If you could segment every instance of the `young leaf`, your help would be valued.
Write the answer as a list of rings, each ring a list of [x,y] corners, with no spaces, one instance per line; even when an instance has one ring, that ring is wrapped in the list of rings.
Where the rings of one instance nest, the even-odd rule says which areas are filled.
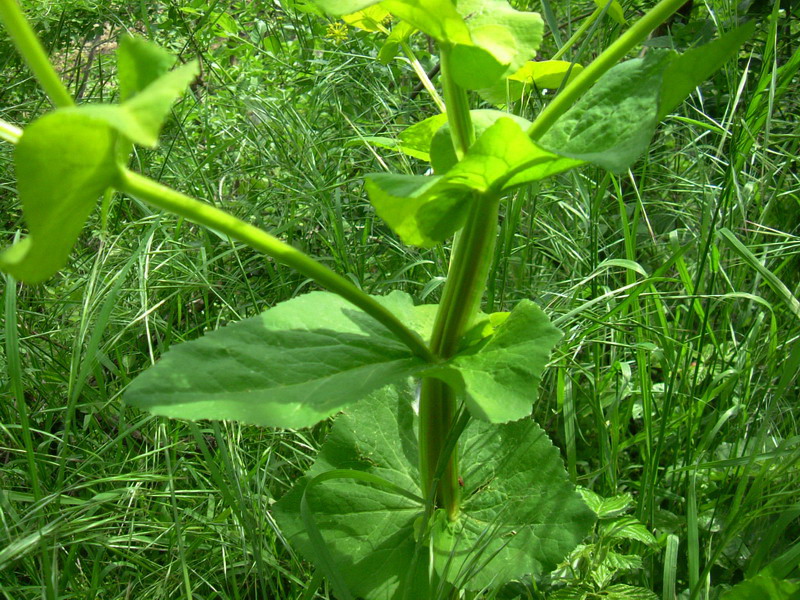
[[[176,57],[160,47],[142,38],[130,36],[122,36],[117,51],[117,67],[121,101],[125,101],[147,88],[152,83],[169,71],[176,61]]]
[[[523,420],[499,426],[472,420],[462,436],[460,460],[464,483],[462,510],[457,521],[453,524],[441,513],[434,530],[434,560],[437,570],[469,590],[489,588],[527,574],[539,575],[550,571],[579,543],[594,521],[594,515],[585,505],[570,483],[559,453],[542,429],[531,420]]]
[[[366,190],[378,214],[401,238],[406,244],[428,247],[441,242],[463,226],[469,204],[486,194],[498,194],[504,189],[532,181],[581,164],[579,160],[561,157],[544,150],[533,143],[515,120],[510,118],[499,118],[483,132],[461,161],[456,164],[441,177],[428,177],[386,174],[367,175]],[[447,148],[453,151],[448,137],[443,137],[443,145],[435,162],[446,165],[455,160],[454,155],[447,155]],[[492,113],[495,119],[506,115],[497,111],[481,111]]]
[[[407,598],[432,598],[429,589],[436,589],[436,579],[428,586],[429,543],[421,504],[409,499],[421,494],[418,486],[417,417],[411,406],[416,387],[407,383],[383,390],[357,405],[350,406],[338,417],[311,470],[272,509],[283,534],[302,555],[319,566],[322,552],[309,536],[301,516],[300,505],[304,492],[329,555],[350,591],[357,596],[377,600],[398,600],[403,597],[403,585],[411,585]],[[571,486],[557,451],[534,422],[527,421],[491,428],[472,422],[465,431],[461,462],[465,481],[465,499],[462,513],[454,527],[466,535],[451,537],[437,531],[435,563],[439,574],[452,579],[473,575],[466,583],[467,589],[478,589],[486,585],[496,586],[513,577],[550,570],[579,542],[594,518]],[[321,474],[346,469],[370,473],[406,490],[406,494],[393,493],[385,486],[376,486],[353,479],[335,478],[307,489],[308,482]],[[451,544],[455,544],[454,563],[447,567]],[[498,536],[488,540],[487,526]],[[482,567],[473,574],[467,570],[470,566]]]
[[[378,60],[385,65],[392,61],[399,51],[401,44],[407,41],[416,30],[415,28],[406,22],[400,21],[393,26],[389,35],[379,51]]]
[[[625,25],[626,21],[624,16],[624,12],[622,7],[617,0],[594,0],[594,1],[598,8],[603,9],[608,5],[607,14],[614,20],[621,25]]]
[[[382,387],[401,381],[425,368],[428,364],[414,356],[381,325],[337,295],[325,292],[314,292],[279,304],[258,316],[241,321],[207,334],[203,338],[172,347],[158,363],[137,377],[124,394],[127,403],[159,415],[189,419],[229,419],[256,425],[299,428],[315,424]],[[409,296],[396,292],[380,300],[412,327],[429,330],[433,309],[413,306]]]
[[[451,360],[445,365],[428,370],[426,374],[439,378],[464,394],[466,404],[473,417],[494,423],[502,423],[518,419],[530,414],[532,405],[537,396],[537,385],[547,364],[551,350],[562,336],[561,332],[551,324],[544,312],[533,302],[524,299],[511,312],[507,319],[500,324],[484,344],[471,347]]]
[[[182,95],[198,73],[198,63],[193,61],[161,76],[131,98],[119,105],[86,105],[69,109],[68,110],[88,115],[96,119],[104,121],[134,143],[150,147],[156,147],[161,127],[174,101]]]
[[[469,186],[450,183],[445,178],[388,174],[371,174],[367,178],[365,187],[371,202],[379,215],[400,237],[406,244],[423,247],[429,247],[446,239],[463,226],[468,205],[475,197]]]
[[[115,155],[116,134],[105,124],[82,114],[63,109],[47,114],[26,127],[14,153],[19,195],[29,232],[27,237],[0,254],[0,269],[27,283],[38,283],[51,276],[66,264],[69,253],[98,198],[115,181],[118,171]]]
[[[477,90],[483,99],[497,105],[503,105],[520,100],[523,95],[533,86],[542,89],[557,89],[573,80],[583,69],[581,65],[567,61],[554,60],[546,61],[529,61],[516,72],[504,79],[497,82],[494,86]]]
[[[387,18],[391,16],[388,10],[378,5],[374,5],[369,7],[348,15],[343,15],[342,20],[352,27],[358,28],[370,32],[374,32],[381,31],[382,27],[381,23]]]
[[[458,9],[468,25],[470,42],[449,41],[456,43],[452,52],[452,75],[458,84],[468,89],[478,89],[490,87],[502,78],[514,73],[527,61],[534,57],[542,39],[544,23],[538,13],[518,11],[512,8],[506,0],[459,0]]]
[[[657,123],[659,93],[663,73],[674,56],[673,52],[650,50],[644,58],[626,61],[610,69],[574,106],[569,109],[541,139],[541,144],[556,153],[593,163],[612,171],[623,171],[647,148]]]

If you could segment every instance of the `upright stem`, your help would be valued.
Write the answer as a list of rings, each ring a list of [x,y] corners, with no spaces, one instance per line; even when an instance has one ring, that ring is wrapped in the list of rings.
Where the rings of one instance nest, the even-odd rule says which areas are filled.
[[[120,191],[145,201],[152,205],[186,218],[193,222],[221,232],[254,248],[307,276],[322,286],[348,300],[384,325],[417,356],[433,363],[436,359],[422,339],[407,327],[390,311],[347,279],[337,274],[312,258],[264,231],[206,203],[194,199],[126,169],[122,169],[115,187]]]
[[[567,52],[596,20],[601,15],[605,8],[598,7],[589,17],[587,17],[575,32],[563,46],[552,56],[552,60],[557,60]]]
[[[60,107],[67,107],[75,104],[69,93],[50,62],[45,51],[15,0],[0,0],[0,19],[9,33],[16,47],[55,106]]]

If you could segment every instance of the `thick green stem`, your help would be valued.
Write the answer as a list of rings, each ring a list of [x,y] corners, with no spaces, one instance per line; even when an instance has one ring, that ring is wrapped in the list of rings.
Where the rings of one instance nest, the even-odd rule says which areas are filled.
[[[446,112],[456,154],[460,161],[471,145],[474,135],[468,99],[466,90],[457,85],[451,75],[451,50],[447,45],[442,45],[440,52],[441,78],[443,85],[444,96],[446,105]]]
[[[296,249],[262,230],[210,205],[185,195],[126,169],[122,169],[116,189],[199,224],[223,233],[263,253],[309,277],[323,287],[343,297],[384,325],[417,356],[432,363],[437,359],[419,336],[408,328],[391,312],[348,280]]]
[[[432,335],[431,348],[438,357],[446,360],[457,352],[459,343],[477,310],[486,285],[486,280],[492,259],[497,226],[499,198],[492,196],[479,196],[474,199],[455,251],[437,314]],[[439,382],[424,380],[420,395],[420,450],[422,485],[425,496],[429,494],[432,487],[439,456],[452,426],[457,407],[454,391]],[[457,452],[453,453],[442,477],[438,484],[437,495],[439,504],[446,509],[451,520],[458,515],[460,503],[460,493]]]
[[[649,34],[682,6],[686,0],[663,0],[658,4],[614,42],[565,87],[538,116],[526,132],[533,140],[538,139],[606,72],[615,65],[632,49],[646,39]]]
[[[60,107],[73,106],[74,102],[49,60],[47,54],[27,21],[15,0],[0,0],[0,19],[9,33],[16,47],[55,106]]]

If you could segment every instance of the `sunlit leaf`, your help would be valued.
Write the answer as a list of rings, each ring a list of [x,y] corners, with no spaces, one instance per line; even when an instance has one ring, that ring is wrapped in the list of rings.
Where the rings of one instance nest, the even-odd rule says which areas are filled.
[[[116,133],[103,123],[83,114],[64,109],[47,114],[26,127],[14,153],[18,192],[29,233],[27,237],[0,254],[0,269],[27,283],[36,283],[47,279],[66,264],[69,254],[99,196],[112,185],[118,173],[115,155]]]
[[[379,5],[374,5],[351,14],[343,15],[342,19],[350,26],[371,32],[379,31],[383,28],[382,23],[391,14],[386,9]]]
[[[607,13],[611,18],[621,25],[625,25],[626,21],[624,15],[624,10],[617,0],[594,0],[595,4],[601,9],[605,9],[608,5]]]
[[[499,105],[517,101],[534,86],[539,89],[557,89],[570,82],[583,70],[583,66],[567,61],[552,60],[548,61],[529,61],[518,70],[507,78],[499,81],[493,87],[477,90],[483,99],[489,102]]]
[[[523,300],[511,312],[484,344],[471,347],[465,352],[456,356],[445,365],[427,372],[441,379],[464,395],[465,402],[473,417],[495,423],[502,423],[528,416],[537,397],[537,387],[548,361],[552,349],[562,336],[561,332],[551,324],[545,313],[533,302]]]
[[[384,327],[337,295],[325,292],[314,292],[279,304],[257,316],[221,328],[193,341],[177,345],[166,352],[159,362],[136,378],[126,391],[124,397],[127,403],[159,415],[188,419],[228,419],[257,425],[279,427],[306,427],[314,424],[386,385],[402,381],[425,368],[427,363],[416,357]],[[416,308],[406,294],[396,292],[379,300],[411,327],[418,320],[420,328],[428,329],[432,316],[430,309]]]

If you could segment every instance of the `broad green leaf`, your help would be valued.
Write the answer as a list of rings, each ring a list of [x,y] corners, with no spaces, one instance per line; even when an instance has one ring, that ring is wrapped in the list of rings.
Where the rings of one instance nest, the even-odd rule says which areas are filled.
[[[464,580],[463,587],[472,590],[490,588],[527,574],[538,575],[550,572],[579,543],[594,521],[594,515],[585,505],[569,481],[558,451],[541,428],[531,420],[523,420],[499,426],[472,420],[462,436],[460,460],[464,484],[462,512],[456,523],[450,523],[441,512],[434,527],[435,566],[452,581]]]
[[[168,71],[174,65],[176,58],[164,49],[142,38],[129,36],[122,36],[117,51],[117,66],[120,91],[120,98],[123,102],[145,89]]]
[[[689,50],[671,62],[663,76],[659,106],[658,120],[662,119],[681,103],[694,89],[720,68],[726,61],[733,57],[744,42],[752,36],[756,23],[751,21],[727,33],[716,40],[705,45]]]
[[[27,237],[0,254],[0,269],[27,283],[38,283],[51,276],[66,264],[69,254],[98,198],[114,181],[118,173],[115,157],[116,134],[106,125],[85,115],[63,109],[47,114],[26,127],[14,153],[18,192],[29,233]]]
[[[761,573],[736,585],[722,594],[719,600],[800,600],[800,583],[795,581],[781,580]]]
[[[593,586],[587,585],[572,586],[557,590],[547,596],[548,600],[598,600],[601,598],[604,600],[658,600],[658,596],[653,592],[645,588],[632,586],[624,584],[615,584],[604,588],[601,592],[597,592]]]
[[[644,58],[630,60],[617,65],[604,74],[598,81],[574,106],[570,108],[540,140],[543,146],[556,153],[593,163],[612,171],[623,171],[641,155],[648,146],[658,121],[658,103],[663,73],[675,56],[673,52],[650,50]]]
[[[431,161],[435,171],[440,172],[446,171],[443,177],[454,182],[468,182],[470,186],[481,192],[490,190],[494,193],[548,177],[583,164],[581,160],[559,156],[542,148],[528,137],[526,132],[529,122],[523,118],[494,110],[472,111],[476,134],[480,136],[464,158],[457,163],[447,125],[438,131],[431,142]]]
[[[446,115],[440,115],[445,117],[440,127],[434,132],[429,142],[431,165],[435,174],[443,174],[450,170],[458,161],[454,148],[449,124],[446,119]],[[502,118],[510,119],[517,123],[523,132],[532,124],[525,118],[509,113],[496,110],[481,109],[470,111],[475,138],[480,139],[486,130]]]
[[[400,582],[411,582],[408,598],[432,597],[426,589],[429,546],[421,502],[410,499],[420,496],[416,431],[417,417],[411,406],[416,387],[406,384],[382,390],[363,402],[346,408],[336,421],[311,470],[272,509],[285,538],[306,558],[320,567],[320,548],[310,540],[299,511],[304,492],[329,555],[351,594],[372,600],[399,600],[405,591]],[[465,429],[461,462],[465,483],[464,510],[455,526],[467,534],[456,538],[437,532],[435,563],[440,575],[455,578],[461,565],[489,563],[465,583],[466,589],[500,585],[512,577],[549,571],[576,545],[592,523],[592,515],[570,485],[559,454],[542,431],[530,420],[494,428],[473,422]],[[356,470],[376,476],[406,490],[405,494],[392,493],[388,488],[338,476],[339,470]],[[328,471],[334,478],[307,489],[308,482]],[[486,552],[483,545],[487,527],[497,534]],[[448,544],[455,544],[454,563],[447,569]]]
[[[401,147],[405,153],[415,156],[411,151],[418,153],[424,153],[425,157],[424,160],[430,161],[430,156],[429,154],[432,140],[437,131],[447,124],[447,114],[438,114],[418,122],[402,131],[398,136],[400,141]]]
[[[624,16],[624,12],[622,7],[617,0],[594,0],[595,4],[601,9],[605,9],[608,4],[607,14],[614,20],[621,25],[625,25],[626,21]]]
[[[131,98],[119,105],[85,105],[65,110],[82,113],[103,121],[135,143],[150,147],[156,147],[161,127],[174,101],[182,95],[198,73],[198,63],[193,61],[161,76]]]
[[[442,176],[430,177],[384,174],[367,175],[366,189],[378,215],[397,233],[406,244],[429,247],[446,239],[462,226],[470,203],[484,195],[495,195],[510,187],[533,181],[581,164],[579,160],[560,157],[539,147],[533,143],[517,122],[496,111],[490,111],[497,120],[483,132],[461,161],[455,164]],[[443,144],[451,144],[445,135]],[[446,145],[439,153],[446,153]],[[447,157],[436,160],[440,163]]]
[[[313,4],[320,8],[324,12],[333,16],[341,16],[354,13],[376,4],[381,0],[313,0]]]
[[[388,10],[378,5],[374,5],[351,14],[343,15],[341,19],[350,26],[370,32],[382,31],[382,23],[386,18],[391,16]]]
[[[429,247],[446,239],[463,226],[469,203],[475,199],[475,194],[469,186],[452,183],[441,177],[433,177],[387,174],[372,174],[367,176],[365,187],[370,199],[378,214],[400,237],[406,244],[423,247]]]
[[[500,324],[484,344],[475,346],[456,356],[445,365],[430,369],[427,374],[441,379],[463,394],[467,406],[473,417],[494,423],[504,423],[529,415],[537,395],[537,387],[548,361],[552,349],[562,336],[561,332],[551,324],[544,312],[533,302],[524,299],[511,312],[507,319]]]
[[[470,43],[470,32],[462,17],[456,9],[452,0],[385,0],[380,4],[393,15],[441,42],[458,43]]]
[[[416,30],[413,26],[401,20],[393,26],[389,35],[379,51],[378,60],[383,64],[387,64],[393,60],[399,51],[401,44],[407,41]]]
[[[463,17],[469,30],[469,41],[449,40],[457,44],[452,49],[452,75],[458,84],[468,89],[480,89],[492,86],[502,78],[512,74],[534,57],[542,39],[544,25],[539,13],[518,11],[512,8],[506,0],[461,0],[458,4],[458,10]]]
[[[506,79],[498,81],[494,86],[477,90],[483,99],[497,105],[502,105],[517,101],[534,86],[540,89],[557,89],[573,80],[583,69],[581,65],[567,61],[555,60],[547,61],[529,61]]]
[[[197,340],[177,345],[169,350],[159,362],[136,378],[126,391],[124,397],[127,403],[158,415],[189,419],[231,419],[255,425],[298,428],[315,424],[382,387],[398,382],[423,370],[428,364],[415,357],[381,325],[337,295],[325,292],[314,292],[279,304],[261,314],[214,331]],[[427,329],[432,319],[432,308],[414,307],[409,296],[396,292],[379,300],[409,325]]]

